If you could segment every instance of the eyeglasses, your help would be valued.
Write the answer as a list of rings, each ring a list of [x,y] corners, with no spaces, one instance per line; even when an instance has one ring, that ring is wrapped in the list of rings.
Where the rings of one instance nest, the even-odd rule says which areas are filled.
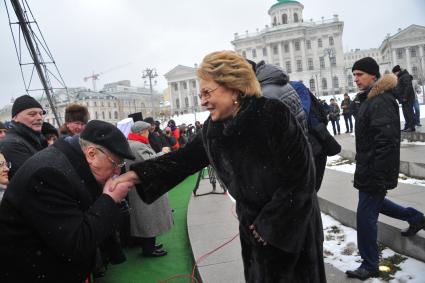
[[[5,167],[9,169],[11,169],[12,165],[11,162],[1,161],[0,164],[0,168]]]
[[[210,98],[212,92],[213,92],[219,88],[221,87],[219,86],[218,85],[215,89],[209,90],[202,90],[198,95],[199,99],[206,98],[206,99]]]
[[[108,155],[105,151],[98,147],[95,148],[97,149],[105,155],[115,168],[121,168],[125,166],[126,164],[126,163],[124,160],[122,163],[118,163],[111,158],[110,155]]]

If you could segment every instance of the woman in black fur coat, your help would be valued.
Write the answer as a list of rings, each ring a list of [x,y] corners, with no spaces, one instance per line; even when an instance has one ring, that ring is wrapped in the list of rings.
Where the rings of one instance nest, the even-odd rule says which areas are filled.
[[[131,181],[135,183],[139,195],[146,202],[152,202],[190,175],[200,170],[209,164],[213,166],[222,182],[236,201],[245,276],[246,282],[326,282],[322,251],[323,235],[322,226],[315,188],[314,165],[310,148],[302,130],[288,108],[278,100],[267,99],[261,96],[260,86],[250,65],[238,53],[231,51],[212,52],[205,57],[198,71],[200,79],[200,97],[202,104],[211,113],[200,133],[182,149],[155,159],[132,165],[130,171],[109,183],[111,191],[118,182]]]

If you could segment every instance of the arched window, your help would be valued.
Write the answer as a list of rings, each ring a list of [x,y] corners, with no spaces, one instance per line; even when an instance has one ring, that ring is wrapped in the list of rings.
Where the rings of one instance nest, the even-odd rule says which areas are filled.
[[[282,17],[282,24],[287,24],[288,23],[288,19],[287,14],[283,14]]]
[[[98,113],[99,112],[95,111],[95,118],[97,121],[98,117]]]
[[[322,78],[322,89],[327,89],[327,82],[326,78]]]
[[[176,108],[179,109],[180,107],[180,103],[179,99],[176,99]]]
[[[296,13],[294,13],[294,22],[298,22],[299,21],[298,14]]]
[[[274,17],[273,22],[273,26],[276,26],[277,24],[277,19],[278,18]]]
[[[333,88],[339,88],[339,80],[337,76],[334,76],[333,79]]]
[[[105,114],[103,110],[102,112],[102,118],[104,121],[105,118]]]
[[[112,114],[110,110],[109,113],[109,119],[112,119]]]
[[[334,45],[334,40],[332,36],[330,37],[329,38],[329,45],[332,46]]]
[[[189,101],[188,97],[185,97],[185,107],[189,107]]]
[[[118,113],[116,110],[114,113],[114,118],[117,119],[118,119]]]
[[[309,83],[310,87],[311,92],[312,91],[315,91],[315,80],[314,79],[310,79]]]

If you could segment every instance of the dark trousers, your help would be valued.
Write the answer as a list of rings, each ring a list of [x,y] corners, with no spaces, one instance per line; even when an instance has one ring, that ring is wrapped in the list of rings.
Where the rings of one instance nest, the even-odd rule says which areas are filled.
[[[413,104],[414,112],[414,121],[416,125],[420,125],[420,110],[418,98],[417,100],[416,98]]]
[[[141,238],[141,245],[143,252],[143,254],[151,254],[155,251],[156,237],[151,237],[147,238]]]
[[[333,120],[335,119],[331,119],[332,126],[333,128],[333,132],[335,136],[337,133],[340,134],[340,128],[339,119]],[[335,126],[336,123],[336,128]],[[337,132],[336,130],[337,127]]]
[[[385,193],[379,194],[372,194],[365,192],[359,191],[359,199],[357,211],[357,234],[358,248],[363,261],[360,267],[370,271],[374,271],[378,270],[379,260],[379,255],[377,241],[377,222],[379,213],[401,220],[406,221],[410,224],[418,223],[422,219],[423,214],[415,209],[410,207],[405,208],[385,198]]]
[[[352,132],[353,130],[352,115],[350,114],[343,114],[345,122],[346,127],[346,131],[348,132]]]
[[[405,121],[405,129],[414,129],[415,127],[414,115],[413,108],[413,101],[407,101],[402,103],[402,108],[403,114]]]

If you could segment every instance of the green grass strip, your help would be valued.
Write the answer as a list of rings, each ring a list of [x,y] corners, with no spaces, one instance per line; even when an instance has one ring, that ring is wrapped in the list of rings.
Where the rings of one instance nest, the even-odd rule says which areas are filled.
[[[168,252],[167,256],[156,258],[147,258],[141,256],[141,248],[130,248],[125,250],[127,261],[118,265],[109,265],[104,278],[95,279],[96,283],[155,283],[180,274],[191,274],[193,265],[192,254],[189,242],[187,230],[187,211],[188,205],[196,180],[197,174],[186,179],[169,192],[169,197],[170,205],[174,211],[174,226],[169,232],[161,236],[157,237],[157,243],[162,243]],[[178,278],[166,282],[169,283],[191,282],[190,278]]]

